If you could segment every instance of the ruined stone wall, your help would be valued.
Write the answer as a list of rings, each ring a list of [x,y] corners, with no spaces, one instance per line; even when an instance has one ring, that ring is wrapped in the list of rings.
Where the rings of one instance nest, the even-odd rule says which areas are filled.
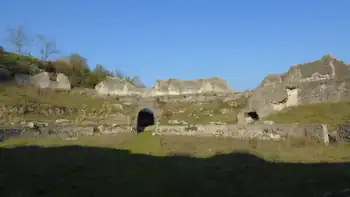
[[[33,85],[39,88],[48,88],[65,90],[69,90],[71,89],[71,85],[69,80],[68,77],[61,73],[58,73],[55,81],[50,80],[50,74],[47,72],[43,72],[33,76],[22,74],[16,74],[15,76],[15,80],[18,85]]]
[[[215,93],[233,93],[232,87],[228,83],[228,82],[218,77],[207,78],[203,79],[191,80],[183,80],[175,79],[161,80],[157,80],[154,88],[137,88],[127,81],[123,79],[116,77],[107,77],[107,79],[101,82],[95,86],[96,92],[100,95],[118,95],[127,96],[129,95],[145,97],[163,96],[190,95],[194,94]]]
[[[306,104],[326,102],[330,101],[331,102],[336,102],[350,100],[350,79],[339,81],[336,79],[331,79],[329,80],[325,80],[321,82],[317,81],[310,82],[306,83],[303,83],[298,86],[298,99],[300,104]]]
[[[324,143],[328,143],[328,131],[326,125],[318,124],[253,124],[244,126],[236,124],[231,125],[186,125],[180,126],[164,125],[154,126],[147,129],[152,130],[155,134],[160,135],[175,135],[198,136],[217,136],[230,137],[242,139],[251,139],[253,138],[265,140],[282,140],[288,137],[309,137],[320,142]]]
[[[308,138],[324,144],[335,143],[350,143],[350,124],[343,124],[331,129],[326,124],[256,124],[244,125],[232,124],[230,125],[155,125],[147,127],[145,130],[152,131],[154,135],[179,135],[205,137],[227,137],[241,139],[279,140],[284,140],[288,138]],[[0,141],[12,137],[33,137],[46,136],[73,137],[99,135],[115,135],[113,134],[132,132],[132,126],[124,124],[124,125],[115,124],[111,125],[90,125],[58,124],[52,125],[44,123],[36,123],[31,122],[22,124],[22,126],[0,127]]]
[[[278,75],[279,74],[268,75],[262,82],[253,92],[248,102],[249,108],[248,110],[255,111],[262,117],[266,117],[273,112],[282,110],[287,107],[295,106],[303,104],[308,104],[324,102],[337,102],[350,100],[350,66],[332,56],[325,56],[320,60],[297,65],[290,68],[288,72]]]

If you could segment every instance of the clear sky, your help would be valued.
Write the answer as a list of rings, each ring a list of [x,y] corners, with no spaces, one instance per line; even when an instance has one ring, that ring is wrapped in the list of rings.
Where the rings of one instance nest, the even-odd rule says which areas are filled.
[[[5,45],[6,29],[12,27],[23,25],[30,34],[34,35],[39,33],[55,39],[62,55],[67,55],[76,52],[87,58],[91,67],[99,63],[110,69],[116,68],[129,75],[139,75],[146,85],[152,87],[157,79],[166,79],[170,78],[191,79],[219,76],[229,81],[233,88],[240,90],[255,88],[267,74],[285,72],[294,64],[320,59],[325,53],[330,53],[345,61],[350,63],[350,0],[236,0],[97,0],[61,0],[57,1],[43,0],[0,0],[0,45]]]

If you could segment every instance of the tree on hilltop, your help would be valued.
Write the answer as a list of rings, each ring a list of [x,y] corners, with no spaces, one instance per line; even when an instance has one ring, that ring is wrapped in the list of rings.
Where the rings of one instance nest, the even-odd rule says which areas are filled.
[[[26,32],[25,31],[23,26],[19,26],[16,28],[12,28],[8,29],[9,36],[8,38],[8,42],[14,47],[16,52],[19,54],[21,54],[23,51],[24,46],[25,46],[28,44],[29,40],[29,38]]]
[[[37,36],[40,44],[40,48],[41,60],[46,61],[51,55],[59,53],[60,51],[57,49],[56,42],[55,40],[48,40],[45,36],[41,35],[39,35]]]

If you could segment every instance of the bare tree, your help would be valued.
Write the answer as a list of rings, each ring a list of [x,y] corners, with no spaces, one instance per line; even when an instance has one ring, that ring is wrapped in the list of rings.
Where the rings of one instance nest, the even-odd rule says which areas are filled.
[[[31,56],[32,56],[32,53],[31,53],[33,46],[35,43],[35,39],[28,39],[28,55]]]
[[[46,39],[46,37],[42,35],[38,35],[38,39],[40,43],[40,48],[41,60],[42,60],[46,61],[51,55],[59,53],[59,51],[56,46],[56,41],[54,40],[50,40]]]
[[[11,28],[8,30],[9,34],[9,40],[8,40],[11,45],[15,47],[16,52],[20,54],[22,51],[24,47],[27,43],[28,41],[28,37],[25,31],[24,30],[23,26],[20,26],[16,28]]]

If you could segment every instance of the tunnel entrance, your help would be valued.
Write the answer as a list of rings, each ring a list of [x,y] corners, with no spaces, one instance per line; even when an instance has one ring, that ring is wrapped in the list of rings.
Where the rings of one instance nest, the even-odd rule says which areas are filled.
[[[253,121],[258,121],[259,120],[259,116],[257,112],[253,111],[250,111],[245,113],[245,117],[251,118]]]
[[[148,108],[143,108],[145,109],[140,110],[137,116],[137,123],[136,132],[139,133],[144,131],[147,126],[150,126],[155,124],[155,119],[154,114],[152,110]]]

